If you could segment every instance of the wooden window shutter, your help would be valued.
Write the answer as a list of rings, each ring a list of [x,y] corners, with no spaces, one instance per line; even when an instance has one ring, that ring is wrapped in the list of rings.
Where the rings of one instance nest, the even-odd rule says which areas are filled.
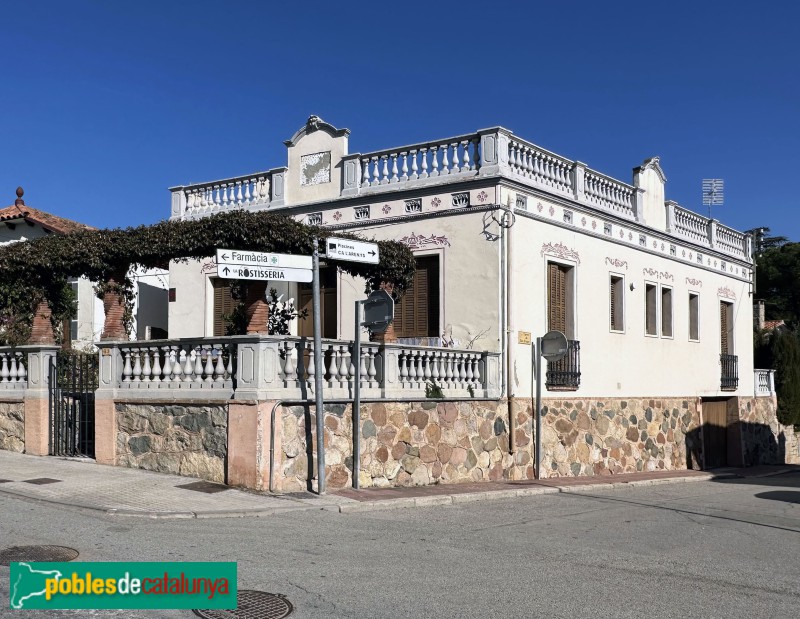
[[[226,324],[222,315],[230,315],[233,311],[235,303],[231,295],[230,284],[225,280],[213,279],[214,295],[213,334],[215,337],[224,336]]]
[[[729,350],[728,333],[728,317],[727,304],[724,302],[720,302],[720,322],[721,344],[721,354],[728,354]]]
[[[438,335],[439,319],[439,267],[438,256],[418,258],[415,273],[412,284],[407,288],[404,294],[395,305],[394,328],[397,337],[428,337]]]
[[[615,280],[612,276],[610,279],[610,321],[611,329],[616,330],[620,330],[616,322],[616,293]]]
[[[566,331],[566,269],[555,263],[548,263],[548,326],[549,330],[558,330],[565,334]]]

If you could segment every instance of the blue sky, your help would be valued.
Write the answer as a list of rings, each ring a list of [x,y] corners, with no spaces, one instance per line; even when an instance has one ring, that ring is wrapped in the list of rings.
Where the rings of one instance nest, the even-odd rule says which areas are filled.
[[[13,204],[15,187],[23,185],[27,204],[99,227],[138,225],[168,218],[170,185],[218,179],[286,164],[285,141],[314,113],[336,126],[351,128],[350,151],[361,152],[455,135],[498,124],[543,147],[630,183],[632,167],[657,154],[668,178],[666,197],[701,213],[701,179],[724,178],[727,205],[715,210],[715,217],[738,229],[764,226],[800,242],[799,193],[795,186],[800,168],[800,53],[797,32],[800,4],[793,2],[540,2],[319,2],[38,1],[5,3],[0,10],[3,52],[0,56],[0,205]]]

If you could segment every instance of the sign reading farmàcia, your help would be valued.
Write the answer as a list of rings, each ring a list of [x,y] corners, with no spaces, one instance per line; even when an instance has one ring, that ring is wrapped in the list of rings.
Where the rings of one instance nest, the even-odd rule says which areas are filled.
[[[217,275],[222,278],[233,279],[311,282],[313,277],[312,264],[312,258],[308,256],[228,249],[218,249],[216,257],[217,267]]]

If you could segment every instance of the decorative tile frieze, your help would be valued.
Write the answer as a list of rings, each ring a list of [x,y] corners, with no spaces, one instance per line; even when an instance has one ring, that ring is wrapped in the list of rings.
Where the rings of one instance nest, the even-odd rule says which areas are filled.
[[[459,192],[451,195],[451,203],[454,208],[463,208],[469,206],[469,192]]]
[[[334,212],[332,216],[335,221],[338,222],[342,217],[342,213],[338,210]]]
[[[604,234],[608,236],[611,236],[613,231],[613,227],[611,223],[605,222],[604,223]]]
[[[617,268],[621,268],[628,269],[628,262],[626,261],[615,258],[606,257],[605,260],[606,263]]]
[[[565,209],[563,212],[563,219],[565,223],[572,224],[573,222],[573,212]]]
[[[314,213],[309,213],[306,217],[306,221],[307,225],[317,226],[322,225],[323,221],[323,216],[322,212],[318,212]]]
[[[640,234],[639,237],[639,242],[640,246],[646,246],[646,235],[642,234]]]
[[[578,264],[580,264],[580,258],[579,254],[576,250],[572,249],[561,243],[547,243],[542,246],[540,253],[541,256],[549,255],[564,259],[574,260]]]
[[[405,214],[414,214],[422,212],[422,201],[419,197],[414,199],[409,199],[404,201],[405,209]]]
[[[483,190],[478,193],[477,198],[479,202],[484,203],[485,203],[488,198],[488,194],[484,191]]]
[[[371,218],[370,211],[370,205],[358,207],[354,208],[354,220],[359,221],[368,220]]]
[[[427,236],[421,235],[417,235],[413,233],[398,239],[398,242],[405,244],[411,250],[428,248],[433,247],[450,247],[451,245],[447,236],[438,236],[434,234]]]
[[[670,247],[670,254],[671,256],[675,256],[677,255],[677,251],[676,246],[671,244]]]
[[[385,204],[382,208],[382,212],[386,215],[388,215],[391,211],[392,210],[390,205],[389,204]]]
[[[670,274],[670,273],[651,268],[645,267],[643,270],[643,274],[655,279],[663,280],[674,281],[674,275]]]
[[[438,197],[434,197],[431,201],[431,207],[436,208],[438,208],[441,204],[441,199]]]
[[[516,209],[527,210],[527,203],[528,199],[526,195],[520,194],[516,194]]]

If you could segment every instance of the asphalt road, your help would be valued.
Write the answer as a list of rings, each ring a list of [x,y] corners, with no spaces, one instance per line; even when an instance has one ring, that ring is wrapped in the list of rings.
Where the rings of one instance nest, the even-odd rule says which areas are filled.
[[[79,561],[108,560],[172,561],[237,560],[240,587],[284,594],[296,608],[291,617],[632,617],[791,617],[800,615],[800,473],[768,478],[674,484],[586,493],[568,493],[449,506],[348,514],[312,511],[257,518],[194,520],[151,520],[93,515],[5,497],[0,507],[0,547],[27,544],[62,544],[80,550]],[[190,611],[55,611],[51,612],[8,610],[8,568],[0,568],[0,617],[192,617]]]

